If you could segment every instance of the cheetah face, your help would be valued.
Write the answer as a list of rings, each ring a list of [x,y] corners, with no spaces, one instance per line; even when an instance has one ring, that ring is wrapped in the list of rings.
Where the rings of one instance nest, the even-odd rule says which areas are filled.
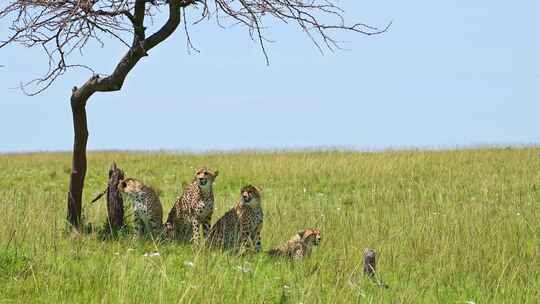
[[[260,193],[260,189],[254,186],[250,185],[246,186],[241,189],[241,200],[242,204],[250,206],[254,206],[260,204],[260,198],[261,200]]]
[[[298,232],[299,236],[300,235],[302,240],[307,243],[310,244],[317,246],[320,244],[321,239],[320,230],[318,229],[306,229]]]
[[[321,240],[321,238],[319,230],[317,230],[317,232],[315,236],[315,240],[314,244],[318,246],[320,244]]]
[[[198,183],[198,186],[202,188],[207,188],[211,186],[218,175],[219,171],[215,171],[215,172],[209,170],[205,168],[200,168],[196,173],[196,174],[195,178]]]
[[[118,184],[118,190],[122,193],[124,193],[128,195],[133,195],[142,191],[143,185],[143,183],[135,179],[131,178],[127,178],[123,180]]]

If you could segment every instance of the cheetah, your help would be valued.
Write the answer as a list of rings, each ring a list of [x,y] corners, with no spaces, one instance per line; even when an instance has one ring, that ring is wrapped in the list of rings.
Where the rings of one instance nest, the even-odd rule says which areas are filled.
[[[313,246],[319,245],[321,240],[320,231],[319,229],[306,229],[298,231],[289,241],[279,246],[275,247],[267,252],[272,256],[283,256],[295,260],[299,260],[310,256]]]
[[[125,178],[117,185],[120,192],[133,201],[135,228],[139,235],[147,235],[147,233],[155,234],[161,232],[163,213],[162,206],[159,198],[154,189],[133,178]]]
[[[255,252],[260,252],[262,247],[260,235],[263,223],[263,212],[261,206],[260,188],[250,185],[241,188],[241,197],[234,207],[228,211],[213,225],[208,239],[211,246],[218,247],[225,249],[239,249],[243,248],[248,249],[254,247]]]
[[[177,199],[168,216],[165,226],[165,232],[168,237],[177,240],[187,242],[198,242],[200,239],[200,227],[202,224],[204,237],[207,238],[211,225],[211,219],[214,208],[213,184],[220,171],[211,171],[205,168],[201,168],[196,172],[194,180],[188,185],[184,189],[183,195]]]

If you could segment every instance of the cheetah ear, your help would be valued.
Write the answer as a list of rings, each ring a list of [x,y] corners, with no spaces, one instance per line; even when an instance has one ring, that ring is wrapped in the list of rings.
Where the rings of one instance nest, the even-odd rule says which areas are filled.
[[[263,189],[259,186],[254,186],[255,189],[260,193],[261,193]]]
[[[301,238],[303,238],[306,231],[307,230],[300,230],[298,231],[297,232],[298,236]]]
[[[214,177],[217,177],[219,175],[219,171],[217,169],[214,173]]]

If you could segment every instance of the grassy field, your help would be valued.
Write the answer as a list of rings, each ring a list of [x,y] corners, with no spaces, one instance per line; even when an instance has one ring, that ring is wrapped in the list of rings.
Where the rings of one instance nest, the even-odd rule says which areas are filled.
[[[243,184],[251,183],[262,186],[265,221],[262,234],[263,248],[267,249],[287,239],[299,228],[318,227],[322,230],[322,242],[310,259],[296,263],[272,259],[263,254],[243,257],[186,245],[156,244],[129,236],[117,241],[101,241],[96,234],[78,236],[66,233],[65,210],[70,154],[0,155],[0,303],[58,302],[151,303],[441,303],[540,303],[540,148],[496,150],[492,149],[439,152],[396,152],[368,153],[330,152],[252,153],[197,155],[154,153],[91,153],[84,198],[84,219],[98,227],[105,221],[106,208],[103,200],[93,206],[87,204],[105,185],[109,165],[114,161],[129,175],[159,188],[166,215],[180,190],[181,183],[190,181],[197,166],[206,166],[221,171],[214,188],[217,208],[214,214],[214,221],[233,205]],[[378,287],[361,275],[362,252],[366,246],[378,250],[380,276],[389,285],[388,289]]]

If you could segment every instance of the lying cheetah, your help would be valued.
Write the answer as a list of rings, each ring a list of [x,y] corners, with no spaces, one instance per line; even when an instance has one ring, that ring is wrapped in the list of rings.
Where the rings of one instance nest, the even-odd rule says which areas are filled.
[[[218,176],[218,171],[214,172],[204,168],[198,170],[192,183],[186,186],[182,196],[177,199],[168,216],[165,226],[165,232],[170,238],[186,242],[200,241],[200,227],[202,224],[204,237],[206,238],[211,226],[211,219],[214,207],[214,197],[212,187],[216,177]]]
[[[256,252],[260,252],[262,247],[260,234],[263,222],[263,212],[261,206],[261,202],[260,189],[251,185],[241,188],[241,197],[234,207],[225,213],[212,227],[209,237],[209,241],[212,246],[219,247],[226,249],[238,249],[242,247],[249,248],[254,248]]]
[[[268,251],[269,254],[273,256],[282,256],[290,258],[294,260],[298,260],[307,257],[311,254],[312,246],[316,246],[319,245],[321,238],[319,229],[306,229],[299,231],[287,242]]]
[[[141,181],[131,178],[127,178],[118,183],[118,190],[133,201],[135,227],[139,235],[145,235],[149,233],[155,234],[161,232],[163,212],[161,203],[157,194],[151,187],[144,185]]]

